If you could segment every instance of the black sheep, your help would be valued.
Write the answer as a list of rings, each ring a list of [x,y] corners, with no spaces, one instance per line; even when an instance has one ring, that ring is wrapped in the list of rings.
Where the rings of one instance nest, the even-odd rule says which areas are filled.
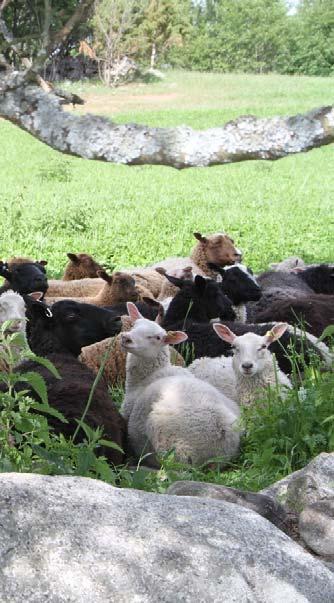
[[[315,336],[320,337],[324,329],[328,326],[334,323],[334,295],[328,295],[315,294],[302,297],[276,301],[256,316],[256,322],[265,322],[272,321],[287,322],[298,325],[302,322],[305,326],[306,330]]]
[[[36,371],[46,380],[49,404],[63,414],[69,423],[64,423],[53,417],[48,417],[49,423],[57,433],[62,433],[67,437],[73,436],[77,424],[77,420],[81,418],[96,376],[90,369],[80,363],[76,357],[83,346],[114,335],[120,331],[120,321],[114,317],[106,310],[85,304],[77,304],[71,301],[56,302],[51,310],[43,303],[32,300],[27,301],[30,328],[29,341],[32,350],[38,355],[47,357],[58,369],[61,379],[56,379],[46,368],[31,360],[22,362],[18,368],[20,372]],[[104,428],[103,437],[114,442],[124,450],[126,429],[124,421],[111,398],[103,382],[99,382],[94,392],[90,408],[84,420],[93,429],[99,426]],[[108,460],[116,465],[122,463],[124,455],[118,451],[105,446],[100,451]],[[27,383],[17,383],[15,390],[30,389]],[[31,389],[28,394],[39,401],[38,395]],[[81,429],[78,434],[78,442],[84,438],[84,434]]]
[[[166,278],[181,289],[172,300],[167,311],[164,322],[166,324],[180,320],[190,319],[195,321],[204,323],[216,318],[223,320],[234,320],[236,316],[231,301],[223,292],[220,284],[210,279],[197,275],[193,281],[179,279],[166,274]]]
[[[5,291],[11,289],[21,294],[27,294],[32,292],[39,291],[44,294],[47,291],[48,285],[45,267],[45,262],[27,262],[21,263],[22,262],[8,264],[0,261],[0,276],[4,277],[7,281],[0,288],[0,294]]]
[[[303,270],[298,271],[298,275],[300,279],[310,287],[314,292],[319,294],[334,295],[334,267],[327,264],[320,264],[316,266],[310,266]]]
[[[223,268],[215,264],[209,263],[208,265],[210,269],[215,271],[222,276],[221,286],[224,294],[228,296],[232,303],[237,306],[245,303],[249,301],[256,301],[260,299],[261,295],[261,289],[252,273],[243,264],[238,264]]]
[[[262,296],[258,302],[252,302],[247,304],[247,315],[249,320],[253,322],[257,322],[257,315],[263,312],[274,302],[280,300],[286,300],[292,297],[298,297],[304,295],[312,295],[313,293],[334,294],[334,268],[326,264],[320,264],[315,266],[311,266],[294,272],[274,271],[267,271],[261,274],[257,278],[258,282],[262,289]]]

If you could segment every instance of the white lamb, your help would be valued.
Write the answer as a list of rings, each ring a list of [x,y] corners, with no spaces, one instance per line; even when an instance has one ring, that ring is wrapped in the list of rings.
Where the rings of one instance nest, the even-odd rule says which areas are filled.
[[[277,366],[275,358],[268,349],[269,344],[281,337],[288,327],[285,323],[276,324],[264,337],[250,332],[238,337],[226,326],[218,323],[212,326],[220,338],[232,345],[234,351],[233,357],[201,358],[194,361],[188,368],[195,376],[208,382],[242,406],[252,404],[261,394],[261,390],[269,386],[276,388],[292,387],[290,380]]]
[[[0,295],[0,326],[6,321],[12,321],[7,330],[8,332],[25,331],[25,321],[26,323],[25,314],[25,303],[22,297],[17,293],[11,290],[8,290]]]
[[[133,304],[128,303],[128,311],[135,324],[130,332],[122,335],[122,345],[128,352],[126,378],[126,392],[121,412],[128,421],[129,444],[138,458],[142,455],[174,449],[177,460],[196,465],[202,464],[213,458],[222,457],[226,460],[236,455],[239,449],[240,435],[236,426],[239,415],[239,407],[209,384],[194,377],[187,369],[171,366],[168,345],[182,342],[188,337],[185,333],[178,331],[168,333],[158,324],[143,318]],[[158,465],[157,461],[152,454],[148,464]]]
[[[17,332],[21,332],[25,333],[25,326],[26,322],[25,313],[26,309],[24,300],[19,294],[11,290],[8,290],[0,295],[0,327],[7,321],[11,321],[6,329],[6,334],[8,335]],[[8,366],[6,361],[0,354],[0,371],[8,372]],[[34,297],[43,294],[33,293]],[[2,348],[0,344],[0,353]]]

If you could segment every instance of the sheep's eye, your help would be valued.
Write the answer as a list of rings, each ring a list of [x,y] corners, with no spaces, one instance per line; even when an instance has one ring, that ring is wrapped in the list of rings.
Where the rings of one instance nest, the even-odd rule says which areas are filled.
[[[67,322],[68,321],[72,321],[77,319],[77,315],[73,313],[72,314],[68,314],[66,317]]]
[[[266,344],[262,344],[260,348],[258,348],[258,351],[260,351],[266,348],[267,347]]]

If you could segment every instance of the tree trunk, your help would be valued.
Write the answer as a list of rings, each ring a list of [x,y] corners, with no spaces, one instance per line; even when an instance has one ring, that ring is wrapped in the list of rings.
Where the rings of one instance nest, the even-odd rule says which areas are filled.
[[[255,159],[275,160],[291,154],[302,152],[334,142],[334,106],[316,108],[308,113],[289,117],[276,117],[265,119],[259,119],[253,116],[245,116],[229,122],[225,126],[212,128],[205,131],[197,131],[185,126],[173,128],[153,128],[135,124],[117,125],[107,118],[91,115],[78,116],[63,111],[58,98],[43,91],[36,83],[36,75],[32,71],[3,74],[0,79],[0,116],[12,122],[53,148],[61,152],[89,159],[97,159],[110,162],[130,165],[141,164],[159,164],[179,168],[216,165]]]
[[[154,41],[152,44],[151,54],[150,63],[151,70],[152,69],[155,67],[156,55],[156,45]]]

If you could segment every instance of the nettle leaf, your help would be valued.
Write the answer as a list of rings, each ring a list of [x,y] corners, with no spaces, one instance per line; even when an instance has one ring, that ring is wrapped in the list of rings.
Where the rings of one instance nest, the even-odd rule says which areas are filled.
[[[85,448],[85,449],[78,450],[77,457],[77,468],[75,472],[80,475],[86,475],[90,468],[94,466],[96,458],[93,452],[89,449]]]
[[[86,423],[80,419],[80,420],[77,419],[76,421],[80,427],[81,428],[82,428],[86,436],[89,443],[94,443],[94,444],[98,441],[100,436],[102,432],[101,428],[97,427],[95,430],[93,429]]]
[[[62,378],[57,369],[53,364],[51,361],[46,358],[35,355],[32,351],[28,351],[25,355],[26,358],[34,361],[48,369],[57,379],[61,379]]]
[[[28,372],[20,374],[19,381],[27,382],[35,391],[39,396],[44,404],[48,405],[46,384],[42,376],[35,372]]]
[[[321,335],[318,340],[319,341],[321,341],[327,337],[333,336],[334,334],[334,325],[330,325],[326,327]]]
[[[21,331],[18,331],[10,335],[9,340],[12,345],[15,345],[20,347],[21,348],[27,347],[27,342],[25,333]]]
[[[99,440],[99,444],[106,447],[111,448],[120,452],[123,454],[124,454],[124,452],[122,448],[114,442],[110,440],[100,439]]]
[[[31,408],[38,411],[42,412],[59,419],[60,421],[64,423],[68,423],[68,421],[61,412],[57,410],[51,406],[47,403],[39,403],[35,401],[34,400],[31,404]]]

